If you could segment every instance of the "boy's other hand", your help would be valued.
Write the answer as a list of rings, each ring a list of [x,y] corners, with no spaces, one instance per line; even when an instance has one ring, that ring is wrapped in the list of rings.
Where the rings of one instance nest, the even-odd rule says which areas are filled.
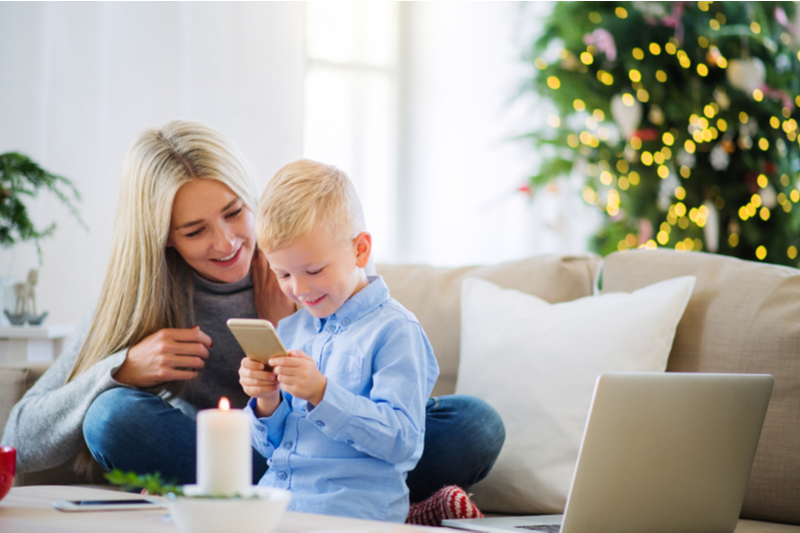
[[[273,369],[282,389],[294,396],[308,401],[312,406],[316,406],[322,401],[327,383],[327,378],[320,372],[312,358],[300,350],[290,350],[287,357],[272,358],[269,362]]]
[[[249,396],[257,399],[256,415],[259,417],[270,416],[280,403],[280,390],[277,376],[273,373],[265,370],[265,365],[245,357],[240,363],[239,376],[240,383],[245,393]]]

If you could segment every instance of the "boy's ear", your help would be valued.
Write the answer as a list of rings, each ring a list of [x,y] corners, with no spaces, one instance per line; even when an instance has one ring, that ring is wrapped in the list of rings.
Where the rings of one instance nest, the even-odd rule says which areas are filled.
[[[367,232],[362,232],[355,237],[353,241],[356,255],[356,263],[359,268],[364,268],[368,263],[371,252],[371,234]]]

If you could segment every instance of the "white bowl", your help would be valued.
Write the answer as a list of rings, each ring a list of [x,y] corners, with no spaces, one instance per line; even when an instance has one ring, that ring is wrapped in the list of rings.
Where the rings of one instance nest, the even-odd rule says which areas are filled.
[[[272,531],[285,510],[291,498],[291,494],[284,490],[266,487],[253,487],[254,498],[215,498],[192,496],[171,496],[167,502],[169,512],[181,533],[226,533],[234,531],[238,533],[268,533]]]

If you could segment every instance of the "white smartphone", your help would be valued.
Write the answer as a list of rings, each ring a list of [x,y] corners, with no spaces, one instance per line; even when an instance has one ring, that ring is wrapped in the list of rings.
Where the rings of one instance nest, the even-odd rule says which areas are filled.
[[[144,510],[166,509],[166,505],[159,501],[141,498],[134,499],[100,500],[59,500],[53,502],[54,508],[60,511],[71,512],[102,511]]]
[[[274,327],[269,321],[261,319],[242,319],[232,318],[227,320],[227,325],[242,348],[247,357],[264,364],[267,371],[272,371],[272,367],[268,363],[269,359],[288,355],[287,351],[277,334]]]

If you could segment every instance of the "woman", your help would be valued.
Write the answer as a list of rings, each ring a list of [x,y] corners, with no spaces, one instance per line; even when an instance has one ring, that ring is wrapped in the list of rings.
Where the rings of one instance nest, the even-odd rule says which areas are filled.
[[[172,121],[159,130],[146,130],[130,149],[124,165],[110,262],[100,296],[94,309],[85,316],[65,351],[11,412],[1,443],[17,447],[20,472],[48,469],[74,459],[78,470],[89,471],[92,456],[107,470],[118,468],[143,473],[159,472],[167,479],[176,479],[182,484],[195,482],[196,427],[193,414],[199,409],[214,407],[223,395],[237,408],[248,401],[238,382],[238,366],[244,354],[224,323],[229,317],[264,318],[276,322],[296,310],[281,292],[262,254],[256,249],[253,214],[257,196],[246,161],[230,141],[215,130],[196,122]],[[445,484],[467,487],[485,477],[499,453],[505,436],[502,422],[492,408],[475,398],[447,395],[428,401],[425,455],[408,478],[412,502],[423,501]],[[254,451],[254,481],[267,470],[266,461]]]

